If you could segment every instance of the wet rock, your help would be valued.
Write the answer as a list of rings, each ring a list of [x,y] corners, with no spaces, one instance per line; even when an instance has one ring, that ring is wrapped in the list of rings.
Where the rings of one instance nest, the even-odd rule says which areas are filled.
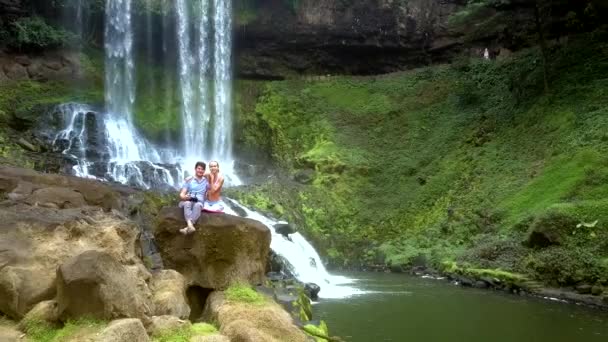
[[[591,289],[591,294],[595,296],[598,296],[602,294],[603,292],[603,287],[599,285],[593,285]]]
[[[318,298],[318,292],[319,294],[321,287],[314,283],[305,283],[304,286],[304,290],[308,297],[312,300],[317,300]]]
[[[474,286],[476,288],[482,288],[480,289],[488,288],[489,285],[485,282],[480,280],[479,281],[475,281]]]
[[[592,286],[587,284],[582,284],[584,285],[579,285],[575,288],[578,293],[583,294],[590,294],[591,292]]]
[[[279,222],[273,226],[276,232],[286,237],[290,234],[296,233],[297,229],[294,224],[292,224],[285,222]]]
[[[231,200],[227,198],[224,198],[224,201],[238,216],[243,217],[247,217],[247,215],[246,211]]]

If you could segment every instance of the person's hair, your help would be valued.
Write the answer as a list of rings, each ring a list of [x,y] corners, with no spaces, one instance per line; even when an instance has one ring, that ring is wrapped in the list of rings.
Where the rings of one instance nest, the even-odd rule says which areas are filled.
[[[195,165],[195,169],[199,167],[199,166],[203,168],[204,169],[206,169],[206,164],[204,162],[200,161],[198,161]]]
[[[216,163],[218,168],[219,168],[219,162],[215,160],[211,161],[210,160],[209,164],[212,163]]]

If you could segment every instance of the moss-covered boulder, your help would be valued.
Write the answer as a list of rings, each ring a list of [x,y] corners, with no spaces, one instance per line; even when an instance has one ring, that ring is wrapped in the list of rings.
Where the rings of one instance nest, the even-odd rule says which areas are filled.
[[[566,235],[574,229],[578,223],[575,218],[567,214],[559,212],[550,212],[537,218],[532,224],[528,233],[526,244],[530,247],[543,248],[552,245],[558,245],[562,243]]]
[[[289,313],[269,298],[242,284],[235,284],[224,292],[218,291],[211,293],[206,303],[204,317],[218,322],[222,334],[228,336],[231,341],[256,342],[273,342],[277,341],[290,342],[309,341],[306,336],[295,324]]]
[[[271,235],[269,229],[260,222],[250,219],[223,214],[203,214],[195,226],[197,230],[193,234],[185,235],[180,234],[179,230],[185,226],[182,209],[176,206],[163,208],[160,212],[155,230],[155,235],[165,266],[176,270],[184,276],[188,285],[193,285],[211,289],[226,289],[231,283],[239,281],[255,284],[263,283],[270,246]]]

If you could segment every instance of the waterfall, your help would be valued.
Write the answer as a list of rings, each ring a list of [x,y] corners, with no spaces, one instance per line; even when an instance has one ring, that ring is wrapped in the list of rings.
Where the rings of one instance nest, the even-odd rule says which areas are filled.
[[[64,129],[55,134],[52,143],[73,164],[73,174],[82,177],[92,177],[147,188],[175,188],[197,160],[219,160],[228,186],[241,184],[233,172],[232,142],[232,67],[231,63],[232,27],[232,0],[175,0],[177,51],[178,88],[180,93],[183,136],[180,146],[160,148],[146,140],[137,130],[134,124],[134,108],[136,93],[136,68],[134,52],[134,32],[132,14],[132,0],[107,0],[105,28],[105,111],[98,111],[88,105],[69,103],[58,106],[52,114],[54,121],[63,122]],[[286,261],[295,277],[305,283],[316,283],[321,289],[319,296],[323,298],[342,298],[362,292],[347,285],[353,281],[346,278],[333,276],[327,272],[317,252],[299,233],[291,234],[288,238],[275,232],[276,221],[241,206],[242,211],[250,218],[261,222],[269,228],[272,234],[271,249]],[[155,61],[153,50],[158,43],[153,39],[151,13],[147,13],[145,23],[148,64]],[[163,15],[162,51],[165,68],[171,64],[168,57],[172,52],[167,46],[168,31],[172,29]],[[82,29],[82,0],[78,0],[77,26]],[[146,74],[150,89],[147,96],[154,96],[154,78]],[[163,102],[172,103],[171,93],[166,93]],[[172,88],[173,83],[166,83],[163,87]],[[145,0],[148,7],[152,5],[152,0]],[[164,82],[172,82],[168,76]],[[229,209],[229,214],[236,214]]]
[[[215,68],[215,92],[214,96],[215,104],[215,114],[213,146],[220,159],[227,160],[231,158],[232,145],[231,120],[231,105],[232,99],[231,88],[232,84],[231,73],[231,46],[232,8],[230,0],[214,0],[215,16],[215,52],[214,56]]]
[[[296,278],[303,283],[314,283],[320,286],[321,289],[318,295],[321,298],[344,298],[367,293],[349,285],[355,280],[344,277],[331,275],[325,268],[319,255],[311,244],[299,233],[290,234],[288,238],[276,232],[274,227],[278,222],[255,211],[249,209],[241,205],[235,201],[229,198],[228,202],[233,204],[240,208],[240,211],[246,213],[246,217],[256,220],[264,224],[271,232],[271,249],[285,260]],[[239,216],[233,209],[227,208],[226,213],[232,215]]]
[[[131,0],[108,0],[106,6],[105,44],[106,60],[105,85],[105,101],[107,109],[110,115],[117,119],[124,120],[126,124],[130,124],[132,119],[132,107],[135,100],[135,91],[134,76],[135,66],[133,56],[133,34],[131,17]]]
[[[204,157],[218,159],[229,167],[232,163],[232,112],[232,67],[231,63],[232,27],[232,8],[230,0],[201,0],[196,6],[185,0],[176,0],[176,8],[178,25],[177,36],[179,48],[179,68],[183,126],[184,133],[183,142],[183,155],[188,160],[195,160]]]
[[[103,138],[105,151],[96,151],[94,155],[104,155],[93,162],[89,160],[73,172],[82,176],[100,178],[146,188],[155,187],[159,177],[165,182],[165,186],[178,186],[197,160],[219,160],[228,185],[237,185],[241,184],[233,169],[231,122],[232,81],[231,74],[232,15],[231,0],[202,0],[198,1],[178,0],[172,3],[176,16],[177,53],[167,48],[167,40],[174,40],[167,34],[173,30],[166,18],[166,12],[162,16],[162,34],[159,41],[153,37],[153,0],[144,0],[145,19],[136,21],[145,29],[144,35],[135,33],[133,14],[135,0],[106,0],[104,43],[105,51],[105,113],[94,112],[95,121],[102,124]],[[165,69],[164,94],[157,94],[159,88],[150,70],[138,78],[146,80],[146,88],[139,92],[145,96],[158,97],[165,107],[170,109],[173,97],[171,89],[178,88],[181,102],[182,134],[179,142],[167,135],[165,140],[170,146],[162,148],[145,139],[138,131],[134,123],[134,108],[137,92],[136,86],[137,70],[136,60],[147,60],[149,67],[160,59]],[[84,1],[78,0],[75,7],[77,31],[82,33]],[[140,54],[144,59],[136,59],[134,49],[136,37],[143,37],[146,54]],[[172,85],[171,69],[176,68],[171,55],[177,55],[178,85]],[[62,113],[67,120],[80,117],[76,110],[70,113]],[[67,122],[63,134],[77,134]],[[156,58],[155,51],[162,51],[162,58]],[[90,172],[91,163],[95,163],[95,172]],[[86,151],[87,139],[80,143]],[[63,153],[65,149],[58,145],[57,149]],[[138,118],[147,113],[137,112]],[[68,141],[59,136],[58,141]]]
[[[88,177],[91,164],[87,157],[86,149],[89,133],[88,135],[86,115],[92,110],[89,106],[72,103],[66,103],[58,106],[56,110],[63,120],[65,128],[56,135],[52,143],[53,146],[60,146],[59,149],[63,155],[66,155],[76,162],[72,169],[74,174],[79,177]]]

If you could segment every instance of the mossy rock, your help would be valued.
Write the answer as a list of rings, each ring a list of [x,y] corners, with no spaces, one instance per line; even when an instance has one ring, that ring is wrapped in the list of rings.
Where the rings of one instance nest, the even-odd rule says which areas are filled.
[[[563,243],[566,236],[568,234],[575,228],[578,222],[574,217],[568,214],[560,212],[549,212],[537,218],[532,224],[526,240],[526,245],[535,248],[544,248],[553,245],[559,245]]]

